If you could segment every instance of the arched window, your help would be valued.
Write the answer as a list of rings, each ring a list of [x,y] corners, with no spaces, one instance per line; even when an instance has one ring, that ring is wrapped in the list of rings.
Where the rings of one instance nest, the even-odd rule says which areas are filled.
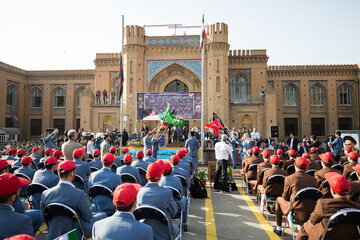
[[[179,80],[175,80],[171,82],[165,86],[164,92],[189,92],[189,90],[188,86]]]
[[[231,102],[234,103],[249,102],[248,87],[248,81],[243,75],[239,74],[231,78]]]
[[[325,95],[323,87],[322,87],[319,85],[315,85],[311,87],[310,91],[310,95],[311,105],[314,106],[323,106],[325,101]]]
[[[351,105],[352,103],[352,92],[351,88],[347,85],[346,84],[342,84],[338,89],[338,105]]]
[[[34,108],[41,108],[42,106],[42,91],[38,89],[37,89],[31,92],[31,107]]]
[[[133,92],[133,87],[134,89],[133,82],[133,78],[130,78],[129,85],[129,89],[130,87],[129,91],[131,95]]]
[[[77,108],[80,108],[81,104],[81,96],[84,91],[84,88],[83,87],[81,88],[77,91],[77,96],[76,94],[77,99],[76,97],[77,103]]]
[[[284,106],[297,106],[297,88],[292,85],[287,85],[284,89],[284,94],[283,92],[284,98]]]
[[[217,76],[216,81],[216,92],[220,92],[220,78],[221,77]]]
[[[11,86],[7,87],[7,92],[6,105],[10,106],[14,106],[16,104],[17,100],[17,91],[14,86]]]
[[[60,88],[59,88],[55,91],[54,98],[54,107],[57,108],[61,108],[65,107],[65,100],[66,94],[64,89]]]

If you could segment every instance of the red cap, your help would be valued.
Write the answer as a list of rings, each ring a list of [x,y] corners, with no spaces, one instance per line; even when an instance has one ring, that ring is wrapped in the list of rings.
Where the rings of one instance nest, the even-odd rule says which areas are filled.
[[[310,150],[311,153],[316,152],[317,152],[318,148],[314,147],[311,147]]]
[[[46,158],[44,164],[44,165],[48,165],[60,162],[58,160],[55,156],[50,156]]]
[[[75,158],[79,158],[84,154],[85,150],[85,148],[78,148],[74,150],[73,153],[73,157]]]
[[[128,163],[132,162],[133,156],[130,154],[126,154],[124,157],[123,161],[126,163]]]
[[[164,161],[163,161],[160,159],[159,159],[156,161],[157,165],[158,163],[163,170],[165,166]]]
[[[78,166],[80,165],[75,165],[75,163],[71,160],[66,160],[62,162],[61,162],[58,167],[58,173],[60,173],[60,174],[73,169],[77,167]]]
[[[30,184],[30,181],[24,178],[21,178],[14,175],[10,173],[5,173],[1,175],[0,176],[0,196],[7,196],[14,193],[20,188],[23,186]]]
[[[2,170],[7,167],[11,165],[5,160],[3,159],[0,159],[0,170]]]
[[[128,148],[124,148],[123,147],[122,152],[125,153],[129,152],[129,149]]]
[[[269,158],[271,155],[269,151],[268,150],[264,150],[262,153],[263,157],[265,158]]]
[[[357,160],[359,156],[358,155],[356,152],[352,152],[348,153],[347,157],[348,156],[352,159]]]
[[[352,166],[352,169],[359,173],[360,173],[360,164],[356,164],[353,168]]]
[[[189,153],[191,151],[187,148],[184,149],[185,153]]]
[[[308,165],[308,163],[307,159],[306,159],[302,157],[297,157],[295,160],[295,162],[296,166],[300,167],[302,169],[306,169]]]
[[[181,158],[185,156],[186,155],[185,151],[181,150],[180,150],[178,151],[177,151],[176,155],[177,155]]]
[[[144,156],[143,150],[142,152],[141,150],[136,153],[136,158],[138,159],[142,159]],[[149,148],[147,151],[150,150]]]
[[[14,154],[18,153],[17,152],[16,149],[9,149],[8,152],[9,155]]]
[[[32,150],[32,152],[38,151],[40,148],[38,147],[34,147]]]
[[[27,164],[33,161],[34,160],[36,159],[29,156],[26,156],[22,158],[21,161],[22,164]]]
[[[349,153],[352,152],[352,148],[351,147],[347,147],[343,150],[346,151]]]
[[[96,150],[93,150],[92,154],[94,158],[96,155],[96,157],[100,155],[101,153],[102,152],[98,149],[94,149]]]
[[[110,152],[112,153],[116,153],[117,149],[117,148],[113,146],[113,147],[110,148]]]
[[[161,165],[157,162],[153,163],[152,163],[148,166],[147,171],[146,177],[147,179],[151,178],[155,180],[158,180],[160,178],[163,171],[163,169]]]
[[[319,156],[322,161],[326,163],[331,164],[333,163],[333,157],[328,154],[320,154]]]
[[[147,149],[146,151],[146,155],[149,156],[151,156],[153,152],[152,149]]]
[[[296,156],[296,151],[294,150],[290,150],[286,152],[289,154],[287,155],[294,157]]]
[[[283,150],[281,149],[277,149],[277,153],[278,155],[282,155],[283,154]]]
[[[138,193],[142,185],[130,183],[125,183],[120,185],[115,189],[115,190],[113,194],[113,204],[117,207],[124,207],[128,206],[135,201]]]
[[[11,236],[13,237],[6,238],[3,240],[34,240],[36,239],[31,236],[24,234],[18,234],[20,235]]]
[[[252,153],[255,154],[259,153],[260,151],[261,150],[257,147],[253,147],[252,149]]]
[[[310,158],[310,154],[308,153],[304,153],[303,152],[302,157],[308,159]]]
[[[172,155],[170,159],[170,162],[173,163],[177,163],[181,160],[180,159],[178,155]]]
[[[334,191],[342,195],[346,195],[349,192],[350,188],[349,182],[347,180],[344,176],[336,172],[330,172],[325,174],[325,178],[328,182],[330,186],[333,190]]]
[[[53,152],[53,149],[49,148],[48,147],[45,151],[45,155],[46,153],[47,155]]]
[[[252,154],[252,149],[250,148],[247,153],[250,154]]]
[[[270,163],[273,164],[278,165],[280,162],[280,157],[276,155],[272,155],[270,158]]]
[[[165,162],[164,163],[163,173],[167,173],[171,171],[172,167],[170,163],[167,161]]]
[[[108,153],[104,154],[104,155],[102,159],[102,162],[106,163],[110,163],[114,162],[115,158],[115,156],[111,153]]]
[[[330,152],[325,152],[325,155],[329,155],[329,156],[333,157],[333,154]]]
[[[17,155],[22,155],[26,153],[27,152],[23,149],[18,149],[17,151]]]
[[[56,157],[56,158],[61,156],[62,155],[63,155],[62,151],[58,150],[56,150],[53,152],[53,156]]]

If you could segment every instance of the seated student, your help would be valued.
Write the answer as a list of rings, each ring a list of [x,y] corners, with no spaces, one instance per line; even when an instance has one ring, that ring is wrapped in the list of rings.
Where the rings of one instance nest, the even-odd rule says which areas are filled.
[[[286,171],[287,175],[290,175],[294,173],[293,171],[287,171],[287,169],[289,166],[294,164],[296,156],[296,151],[294,150],[289,150],[287,153],[289,157],[289,160],[286,160],[283,165],[282,169],[285,171]]]
[[[59,160],[61,160],[61,158],[63,155],[62,151],[58,150],[56,150],[53,152],[53,156]]]
[[[187,189],[190,189],[191,182],[190,181],[190,177],[187,171],[179,167],[179,165],[180,159],[178,155],[172,155],[170,159],[170,163],[172,164],[172,175],[179,175],[185,177],[187,180],[188,184],[187,186],[183,186],[183,194],[186,195],[187,191]]]
[[[257,180],[252,180],[249,182],[250,186],[255,192],[256,194],[258,187],[258,185],[262,185],[263,179],[264,178],[260,178],[260,175],[262,171],[266,169],[270,169],[272,166],[270,163],[270,157],[271,155],[269,151],[268,150],[264,150],[262,153],[263,158],[264,162],[260,163],[257,168]]]
[[[119,167],[124,165],[123,160],[125,155],[126,155],[127,153],[128,155],[130,150],[126,147],[122,149],[122,154],[116,157],[115,161],[113,162]]]
[[[132,167],[138,168],[142,168],[146,171],[149,164],[150,163],[146,162],[143,160],[144,154],[142,150],[140,150],[136,153],[136,157],[138,160],[132,163]],[[147,182],[145,175],[141,175],[139,170],[140,178],[140,182],[141,186],[145,186]],[[149,151],[150,149],[146,150]]]
[[[272,155],[270,158],[271,169],[268,170],[264,172],[263,180],[261,186],[259,183],[258,188],[258,192],[265,194],[270,197],[275,197],[280,196],[282,195],[284,186],[280,184],[274,184],[267,187],[266,188],[266,183],[269,178],[274,175],[281,175],[285,176],[286,172],[279,167],[280,161],[280,159],[278,155]]]
[[[291,203],[297,192],[306,187],[316,187],[316,179],[310,175],[305,173],[305,168],[306,170],[308,164],[307,160],[301,157],[297,157],[295,161],[295,173],[285,178],[284,187],[284,191],[281,197],[277,197],[275,205],[275,212],[276,222],[277,226],[273,230],[277,235],[281,236],[282,234],[281,224],[283,215],[288,215],[290,211]],[[293,208],[293,217],[296,223],[300,225],[307,221],[316,203],[311,199],[306,199],[300,202],[296,202]]]
[[[39,162],[42,157],[39,153],[40,149],[40,148],[36,146],[36,148],[35,146],[32,150],[32,155],[31,153],[30,157],[35,158],[34,161],[37,166]]]
[[[153,235],[152,228],[149,226],[136,220],[135,219],[133,213],[136,207],[137,203],[136,198],[141,186],[138,184],[124,183],[116,188],[113,194],[113,204],[116,208],[115,214],[110,217],[106,218],[95,223],[92,230],[92,240],[101,240],[106,239],[111,240],[115,240],[120,238],[128,240],[153,240]]]
[[[174,240],[179,233],[179,228],[172,223],[172,217],[176,216],[177,210],[177,205],[173,197],[171,190],[160,186],[158,184],[161,179],[161,175],[163,171],[162,166],[158,163],[153,163],[149,165],[146,177],[148,178],[148,182],[145,186],[141,188],[137,196],[137,206],[148,205],[153,206],[162,210],[167,216],[169,220],[171,230],[172,238]],[[168,227],[156,220],[148,219],[144,223],[151,226],[153,231],[153,235],[154,239],[161,240],[166,240],[170,239]]]
[[[7,160],[11,160],[15,161],[17,160],[16,155],[17,152],[16,149],[9,149],[8,151],[8,155],[6,159]]]
[[[192,158],[189,154],[190,152],[189,148],[186,148],[184,149],[185,153],[185,157],[182,159],[188,162],[191,168],[191,173],[193,173],[193,169],[194,171],[192,164]]]
[[[76,188],[72,183],[75,178],[75,170],[77,166],[72,160],[65,160],[58,165],[58,174],[60,178],[60,182],[54,187],[43,192],[41,198],[41,210],[43,211],[45,207],[51,203],[62,203],[72,208],[78,215],[86,237],[90,239],[92,226],[94,222],[107,216],[103,213],[98,213],[94,215],[91,213],[88,201],[85,194],[82,190]],[[76,228],[76,224],[71,218],[63,216],[56,216],[49,221],[47,225],[48,232],[47,239],[54,239]],[[79,234],[80,230],[78,230]]]
[[[352,153],[352,149],[351,147],[347,147],[344,149],[344,153],[345,155],[340,157],[340,159],[339,164],[342,165],[346,162],[348,161],[348,156],[347,156],[351,151]]]
[[[245,173],[244,168],[245,170],[245,165],[247,164],[247,160],[253,156],[252,152],[252,148],[250,148],[247,152],[248,155],[244,157],[243,157],[241,165],[242,165],[242,169],[240,171],[241,174],[244,180],[245,177]]]
[[[26,156],[21,159],[21,164],[22,166],[14,171],[14,174],[23,174],[30,178],[30,180],[32,180],[36,171],[35,169],[31,168],[32,167],[32,163],[34,159],[34,158],[27,156]]]
[[[59,178],[55,173],[58,167],[58,162],[59,162],[57,158],[53,156],[50,156],[45,160],[44,165],[44,169],[36,171],[33,179],[32,183],[37,183],[42,184],[49,188],[51,188],[57,185],[59,181]],[[32,201],[32,209],[40,209],[41,193],[34,193],[30,198],[31,203]]]
[[[315,160],[311,160],[310,155],[309,153],[304,153],[303,152],[302,157],[308,160],[308,166],[307,170],[313,169],[316,170],[320,170],[321,168],[321,167],[320,163],[316,162]]]
[[[16,201],[19,197],[20,193],[20,188],[29,184],[31,182],[26,179],[19,178],[12,174],[8,173],[3,173],[5,174],[0,175],[0,233],[0,240],[15,235],[20,234],[24,234],[33,235],[33,228],[32,221],[30,217],[20,213],[16,212],[13,206]]]
[[[264,159],[260,158],[260,150],[258,147],[254,147],[253,146],[252,151],[253,156],[250,158],[248,158],[244,169],[245,175],[246,178],[250,180],[256,180],[257,172],[258,171],[250,170],[250,171],[248,170],[251,165],[254,164],[259,164],[263,162],[263,160]]]
[[[350,187],[348,182],[346,178],[340,174],[335,172],[330,172],[325,175],[326,180],[328,181],[331,188],[330,190],[333,198],[320,198],[317,202],[314,210],[311,214],[310,219],[302,225],[301,229],[297,235],[296,240],[308,239],[320,239],[323,233],[328,220],[334,213],[342,209],[347,208],[353,208],[360,209],[360,205],[346,199],[346,195],[349,191]],[[329,228],[326,234],[327,238],[325,239],[338,239],[347,240],[358,239],[358,232],[356,226],[348,225],[339,225],[335,228]]]
[[[149,148],[146,152],[146,158],[145,156],[144,161],[148,163],[148,164],[156,162],[157,159],[153,157],[152,156],[153,151],[150,149]]]
[[[17,154],[15,162],[13,162],[11,167],[21,167],[21,161],[22,157],[26,154],[26,151],[23,149],[18,149],[17,152]]]
[[[318,189],[321,190],[324,198],[332,198],[331,192],[329,187],[325,187],[323,186],[325,179],[325,174],[329,173],[330,172],[336,172],[341,173],[337,170],[330,167],[333,165],[333,159],[330,155],[322,154],[318,156],[321,158],[322,162],[321,161],[322,169],[316,172],[315,172],[314,176],[317,182],[316,184]]]
[[[81,177],[84,181],[86,189],[84,190],[87,191],[88,189],[89,183],[89,179],[91,172],[90,166],[88,162],[84,161],[84,158],[85,148],[78,148],[73,151],[73,160],[76,165],[77,165],[75,173]],[[75,184],[73,184],[77,187],[81,189],[82,189],[83,186],[82,186]]]
[[[126,154],[123,161],[125,165],[117,168],[116,173],[120,175],[126,173],[133,175],[136,179],[138,184],[139,183],[141,182],[139,171],[137,168],[131,166],[132,162],[133,156],[129,154]]]
[[[122,166],[124,165],[122,159],[123,161],[123,157],[119,156],[117,156],[117,148],[113,146],[113,147],[110,148],[109,152],[113,154],[115,157],[114,164],[118,167]]]
[[[357,175],[358,179],[359,180],[355,181],[350,182],[350,191],[348,197],[347,197],[348,199],[358,203],[360,198],[360,164],[358,164],[353,167],[354,172],[355,170]]]
[[[113,164],[115,157],[112,153],[105,153],[102,160],[103,167],[98,171],[91,173],[90,177],[89,182],[90,187],[94,185],[100,185],[104,186],[108,188],[112,191],[118,186],[122,183],[121,178],[119,175],[111,171],[111,168]],[[91,209],[92,212],[104,212],[108,215],[112,215],[115,211],[115,207],[112,203],[112,199],[106,196],[98,195],[91,199],[92,208]]]
[[[92,152],[93,160],[89,162],[90,167],[94,167],[100,170],[101,169],[103,165],[101,160],[100,159],[101,151],[98,149],[96,149]]]
[[[53,156],[54,149],[48,148],[46,149],[45,150],[45,155],[44,157],[40,159],[39,163],[44,163],[46,158],[50,156]]]
[[[310,160],[314,161],[319,160],[321,160],[318,153],[317,154],[318,148],[314,147],[311,147],[310,150]]]
[[[350,174],[354,171],[353,168],[358,162],[358,157],[359,157],[357,153],[355,152],[351,152],[347,155],[348,157],[348,159],[349,163],[344,166],[343,175],[345,178],[349,179]]]
[[[184,158],[186,154],[185,150],[180,150],[178,151],[177,151],[176,155],[178,155],[180,159],[179,165],[178,166],[188,172],[188,175],[191,176],[192,172],[190,164],[185,160],[184,159]]]

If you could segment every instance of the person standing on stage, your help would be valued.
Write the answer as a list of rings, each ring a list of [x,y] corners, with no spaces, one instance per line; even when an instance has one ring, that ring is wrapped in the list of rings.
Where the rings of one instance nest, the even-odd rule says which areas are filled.
[[[198,151],[200,147],[200,144],[198,140],[195,135],[195,133],[196,132],[192,131],[190,133],[191,138],[187,140],[185,144],[185,148],[187,148],[190,150],[189,154],[191,158],[192,156],[192,161],[194,169],[197,170],[198,168]]]

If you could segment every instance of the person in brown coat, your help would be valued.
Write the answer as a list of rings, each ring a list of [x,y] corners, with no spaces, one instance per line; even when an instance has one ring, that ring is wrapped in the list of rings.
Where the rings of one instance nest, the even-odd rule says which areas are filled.
[[[283,164],[287,159],[283,156],[283,150],[281,149],[277,149],[276,154],[280,159],[280,162],[279,167],[282,168]]]
[[[294,150],[290,150],[286,153],[289,155],[289,160],[286,160],[283,165],[282,168],[283,170],[287,172],[287,175],[290,175],[294,172],[288,172],[287,169],[289,166],[294,164],[296,156],[296,151]]]
[[[302,157],[308,160],[308,166],[307,170],[313,169],[318,170],[322,169],[321,168],[321,167],[320,163],[316,162],[315,160],[311,160],[310,158],[310,154],[308,153],[304,153],[303,152]]]
[[[317,152],[318,150],[319,149],[315,147],[311,147],[310,150],[310,160],[314,161],[319,160],[321,160]]]
[[[282,234],[281,224],[283,215],[288,215],[290,211],[291,204],[297,192],[304,188],[309,187],[316,187],[316,179],[310,175],[305,173],[305,168],[306,170],[308,164],[307,160],[301,157],[297,157],[295,161],[295,173],[285,178],[284,187],[284,191],[281,197],[277,197],[275,205],[275,214],[276,222],[277,226],[273,230],[277,235],[281,236]],[[293,207],[292,215],[293,215],[294,222],[301,225],[309,219],[310,215],[314,208],[316,203],[313,199],[305,199],[303,200],[294,202]]]
[[[242,167],[241,171],[240,171],[243,176],[244,176],[245,172],[244,173],[245,166],[247,162],[247,160],[253,156],[252,153],[252,148],[250,148],[247,153],[248,155],[243,158],[242,163]]]
[[[346,178],[338,173],[332,172],[326,174],[325,177],[329,184],[331,188],[331,193],[334,197],[332,198],[319,199],[317,202],[313,212],[311,214],[309,221],[305,222],[301,228],[296,238],[298,240],[303,240],[307,239],[312,240],[317,240],[321,238],[324,231],[326,225],[330,217],[336,212],[342,209],[347,208],[353,208],[360,209],[360,205],[346,199],[346,195],[349,191],[350,187],[348,182]],[[356,226],[348,225],[339,225],[334,228],[329,228],[326,234],[326,239],[329,240],[349,240],[358,239],[358,232]]]
[[[332,156],[325,154],[321,154],[320,157],[322,161],[322,163],[321,163],[323,168],[315,173],[314,176],[317,182],[317,187],[322,193],[325,199],[326,198],[332,198],[331,191],[330,193],[330,189],[328,186],[324,187],[323,185],[325,180],[325,174],[329,172],[334,172],[341,173],[337,170],[332,168],[331,167],[333,163],[333,159]]]
[[[354,171],[353,168],[358,162],[358,157],[359,157],[357,153],[355,152],[351,152],[347,155],[348,157],[348,159],[349,163],[344,166],[343,175],[344,177],[348,179],[351,173]]]
[[[256,194],[257,190],[258,185],[262,185],[263,177],[260,177],[261,172],[266,169],[270,170],[269,169],[273,166],[270,163],[270,157],[271,155],[269,151],[268,150],[264,150],[262,153],[263,158],[264,162],[260,163],[257,168],[257,180],[254,180],[250,181],[250,186],[254,186],[253,190],[254,190]]]
[[[360,197],[360,164],[358,164],[353,167],[353,168],[356,172],[358,179],[359,180],[350,182],[350,191],[347,198],[349,199],[347,200],[351,200],[355,202],[359,203]]]
[[[248,171],[249,167],[253,164],[259,164],[264,161],[260,158],[259,153],[260,155],[260,149],[257,147],[253,147],[252,150],[253,155],[251,158],[247,159],[247,163],[246,163],[244,171],[245,173],[246,178],[247,178],[250,180],[256,180],[257,172],[252,170],[250,171]]]
[[[273,184],[267,187],[266,188],[266,183],[269,178],[274,175],[281,175],[286,176],[286,172],[279,167],[280,162],[280,158],[276,155],[272,155],[270,158],[270,163],[272,166],[272,168],[264,172],[263,180],[261,185],[258,185],[258,191],[261,193],[265,194],[270,197],[274,197],[281,196],[283,192],[284,186],[283,184]]]
[[[343,165],[344,163],[348,161],[348,159],[347,155],[351,152],[352,152],[352,148],[351,147],[347,147],[344,149],[344,153],[345,155],[340,157],[340,159],[339,164]]]

